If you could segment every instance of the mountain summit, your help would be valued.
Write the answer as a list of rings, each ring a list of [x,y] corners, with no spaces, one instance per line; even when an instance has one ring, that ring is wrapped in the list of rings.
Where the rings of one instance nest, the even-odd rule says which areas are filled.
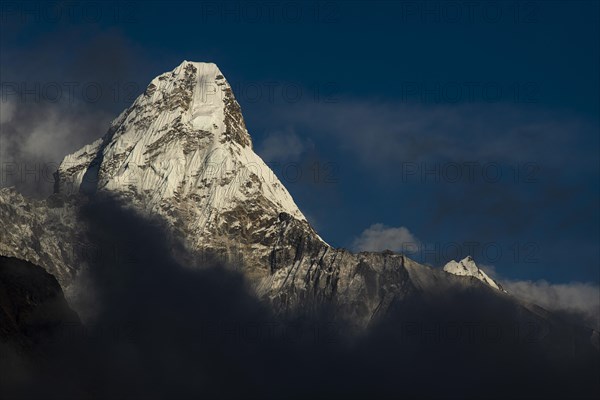
[[[97,190],[103,190],[124,195],[151,211],[168,214],[176,208],[183,208],[191,202],[200,212],[197,226],[203,228],[213,220],[215,213],[229,211],[260,197],[266,207],[276,213],[285,212],[300,220],[305,219],[288,192],[262,160],[252,150],[252,144],[237,102],[228,83],[215,64],[183,61],[177,68],[152,80],[145,92],[136,99],[132,106],[115,119],[105,137],[64,158],[58,170],[57,193],[70,194],[78,192],[91,193]]]
[[[61,164],[56,175],[55,191],[61,195],[92,194],[97,191],[108,192],[123,198],[138,210],[151,215],[158,215],[166,219],[191,248],[211,248],[219,252],[230,253],[238,251],[223,244],[235,242],[252,253],[251,247],[261,243],[270,247],[275,239],[275,231],[280,219],[294,219],[311,231],[306,219],[284,186],[270,169],[252,149],[252,143],[238,104],[226,79],[215,64],[185,61],[176,68],[153,79],[143,94],[136,99],[132,106],[115,119],[104,137],[66,157]]]

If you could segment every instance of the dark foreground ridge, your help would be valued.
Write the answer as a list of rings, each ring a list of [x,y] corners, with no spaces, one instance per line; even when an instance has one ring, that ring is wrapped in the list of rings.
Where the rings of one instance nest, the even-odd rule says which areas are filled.
[[[8,257],[0,256],[0,341],[12,344],[23,351],[35,351],[49,337],[57,333],[58,329],[65,324],[80,324],[76,313],[70,309],[65,299],[61,288],[56,279],[42,268],[26,261]]]

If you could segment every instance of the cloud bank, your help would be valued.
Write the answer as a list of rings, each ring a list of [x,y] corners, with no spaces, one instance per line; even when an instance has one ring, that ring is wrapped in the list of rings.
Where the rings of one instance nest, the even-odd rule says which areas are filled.
[[[544,280],[536,281],[529,281],[507,280],[502,282],[505,288],[513,295],[526,301],[534,303],[550,311],[563,311],[581,314],[589,325],[597,330],[600,330],[600,286],[592,283],[576,282],[561,284],[550,283]]]
[[[273,124],[292,124],[297,129],[302,127],[316,134],[334,137],[341,148],[356,156],[366,166],[382,170],[397,166],[399,162],[413,162],[446,160],[463,161],[487,161],[504,162],[543,161],[545,165],[556,167],[569,165],[572,160],[568,153],[559,151],[566,148],[576,148],[583,154],[590,156],[590,160],[579,160],[586,165],[592,166],[598,155],[579,143],[583,137],[593,137],[594,122],[571,115],[551,114],[532,105],[520,104],[417,104],[397,102],[378,102],[366,100],[349,100],[330,104],[306,103],[293,104],[274,113]]]

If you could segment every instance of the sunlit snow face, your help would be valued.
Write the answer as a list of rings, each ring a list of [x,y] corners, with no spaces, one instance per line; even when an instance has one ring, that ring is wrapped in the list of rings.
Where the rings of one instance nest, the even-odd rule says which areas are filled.
[[[444,266],[443,270],[451,274],[459,276],[468,276],[473,277],[498,290],[506,291],[492,279],[482,270],[478,267],[473,259],[469,256],[458,262],[453,260],[449,262]]]

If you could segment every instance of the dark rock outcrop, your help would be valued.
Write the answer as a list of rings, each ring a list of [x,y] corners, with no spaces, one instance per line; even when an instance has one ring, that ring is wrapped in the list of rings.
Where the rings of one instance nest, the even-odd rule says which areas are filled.
[[[6,346],[12,346],[25,353],[34,352],[41,346],[55,339],[66,326],[75,326],[80,324],[78,316],[68,305],[58,281],[50,274],[40,267],[28,262],[14,258],[0,256],[0,343]]]

